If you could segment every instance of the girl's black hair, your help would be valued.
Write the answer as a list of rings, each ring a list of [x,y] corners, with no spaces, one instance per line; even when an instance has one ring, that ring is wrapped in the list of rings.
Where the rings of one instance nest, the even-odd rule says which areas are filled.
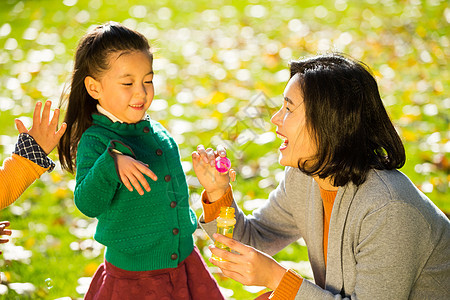
[[[383,105],[376,81],[369,68],[363,63],[352,59],[341,54],[333,53],[291,62],[290,66],[291,78],[299,73],[300,89],[303,93],[307,126],[317,146],[317,152],[313,159],[298,163],[299,169],[306,174],[323,178],[330,177],[334,186],[343,186],[350,182],[360,186],[366,179],[368,171],[373,168],[390,170],[401,168],[404,164],[406,159],[404,147]]]
[[[67,109],[64,121],[67,123],[67,129],[60,141],[58,145],[59,158],[62,168],[74,174],[77,147],[81,137],[85,130],[92,125],[92,114],[98,111],[96,107],[98,102],[89,95],[85,87],[84,81],[87,75],[99,80],[104,72],[110,68],[110,55],[114,53],[125,51],[142,51],[148,53],[151,59],[153,57],[147,40],[143,35],[120,24],[115,22],[108,22],[108,23],[95,27],[92,31],[88,32],[80,41],[76,50],[73,72],[68,96],[62,96],[60,106],[63,106],[67,101]]]

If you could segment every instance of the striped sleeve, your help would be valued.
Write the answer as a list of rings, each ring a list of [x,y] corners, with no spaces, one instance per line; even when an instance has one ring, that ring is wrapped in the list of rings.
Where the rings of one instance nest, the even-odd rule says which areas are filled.
[[[294,300],[303,281],[303,278],[291,269],[288,269],[285,273],[277,288],[276,289],[269,298],[273,300]]]
[[[233,202],[233,196],[231,186],[230,186],[222,197],[218,200],[212,203],[209,202],[207,195],[205,191],[203,191],[202,196],[202,203],[204,212],[204,216],[203,216],[205,224],[206,223],[208,223],[214,220],[218,217],[220,212],[220,208],[224,206],[227,207],[231,206]]]

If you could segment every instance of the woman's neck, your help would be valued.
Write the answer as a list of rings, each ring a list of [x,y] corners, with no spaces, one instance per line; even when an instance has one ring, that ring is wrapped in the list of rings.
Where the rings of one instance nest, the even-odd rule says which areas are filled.
[[[312,178],[314,178],[314,179],[318,184],[321,189],[328,191],[337,191],[338,189],[339,188],[335,186],[331,183],[331,179],[329,177],[325,178],[320,178],[317,176],[316,176]]]

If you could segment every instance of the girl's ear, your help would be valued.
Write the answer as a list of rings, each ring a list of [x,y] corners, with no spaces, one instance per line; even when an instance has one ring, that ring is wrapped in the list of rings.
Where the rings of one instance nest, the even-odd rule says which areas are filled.
[[[100,82],[96,80],[92,77],[90,76],[86,76],[84,80],[84,83],[87,91],[91,97],[97,100],[100,98],[101,92],[101,86]]]

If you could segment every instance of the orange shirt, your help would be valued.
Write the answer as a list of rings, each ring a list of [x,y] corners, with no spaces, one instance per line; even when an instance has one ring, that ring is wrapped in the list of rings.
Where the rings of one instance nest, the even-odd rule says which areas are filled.
[[[324,230],[323,239],[323,246],[324,252],[325,266],[327,263],[327,253],[328,239],[329,227],[331,215],[332,210],[337,191],[328,191],[321,188],[320,187],[320,192],[322,200],[324,210],[323,225]]]

